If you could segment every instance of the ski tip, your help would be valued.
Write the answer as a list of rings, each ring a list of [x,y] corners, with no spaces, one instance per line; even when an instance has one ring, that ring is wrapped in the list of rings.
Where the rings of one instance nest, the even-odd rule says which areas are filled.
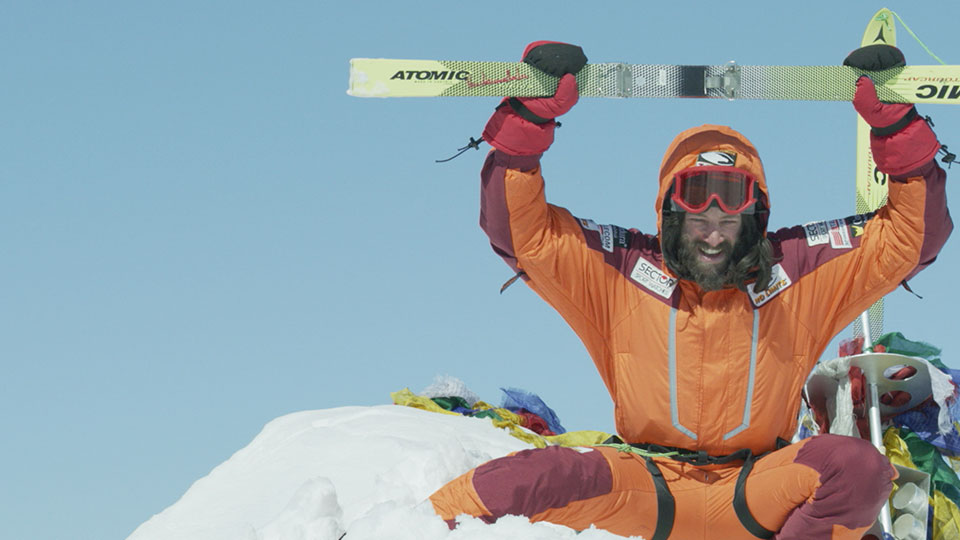
[[[896,32],[893,12],[887,8],[882,8],[875,13],[868,24],[861,40],[861,47],[879,43],[884,43],[889,45],[896,46]]]
[[[355,61],[359,59],[350,59],[350,65],[349,80],[347,94],[354,97],[388,97],[390,90],[386,85],[378,81],[372,80],[364,70],[360,69]]]

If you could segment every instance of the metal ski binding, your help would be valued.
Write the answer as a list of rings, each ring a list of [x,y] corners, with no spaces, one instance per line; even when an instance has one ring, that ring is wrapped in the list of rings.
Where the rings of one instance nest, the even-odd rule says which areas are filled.
[[[727,99],[732,100],[736,98],[740,88],[740,70],[734,61],[730,61],[726,66],[722,75],[708,76],[705,77],[705,89],[719,89]]]

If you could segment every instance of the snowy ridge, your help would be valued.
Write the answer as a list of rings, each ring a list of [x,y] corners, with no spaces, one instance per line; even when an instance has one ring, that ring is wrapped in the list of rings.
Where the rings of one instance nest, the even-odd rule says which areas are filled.
[[[437,414],[401,406],[387,405],[371,407],[350,407],[294,413],[275,419],[248,445],[191,486],[179,501],[139,526],[127,540],[336,540],[346,531],[346,540],[384,539],[413,540],[563,539],[592,540],[624,538],[595,528],[577,535],[572,529],[547,523],[530,524],[526,518],[509,516],[492,525],[465,516],[454,532],[434,513],[426,498],[444,483],[487,460],[531,447],[483,419]]]

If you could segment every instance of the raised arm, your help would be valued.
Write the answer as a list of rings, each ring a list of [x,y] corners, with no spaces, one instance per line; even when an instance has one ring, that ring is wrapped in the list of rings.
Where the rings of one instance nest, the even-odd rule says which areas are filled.
[[[797,311],[810,331],[823,336],[823,346],[837,332],[878,299],[933,262],[953,228],[945,197],[945,173],[935,160],[941,146],[927,121],[918,115],[912,104],[885,104],[878,100],[873,80],[865,76],[858,80],[853,105],[862,118],[871,126],[871,148],[878,168],[889,176],[887,204],[874,214],[808,225],[804,231],[779,231],[785,264],[794,265],[793,273],[802,279],[796,291],[805,290],[805,294],[792,295]]]

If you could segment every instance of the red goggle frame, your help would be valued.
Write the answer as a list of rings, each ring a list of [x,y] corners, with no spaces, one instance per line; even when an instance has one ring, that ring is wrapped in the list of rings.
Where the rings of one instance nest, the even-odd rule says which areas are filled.
[[[746,171],[727,166],[699,166],[685,169],[675,174],[671,199],[679,208],[692,213],[704,212],[714,200],[725,213],[736,214],[748,209],[758,200],[754,192],[758,181],[754,175]]]

